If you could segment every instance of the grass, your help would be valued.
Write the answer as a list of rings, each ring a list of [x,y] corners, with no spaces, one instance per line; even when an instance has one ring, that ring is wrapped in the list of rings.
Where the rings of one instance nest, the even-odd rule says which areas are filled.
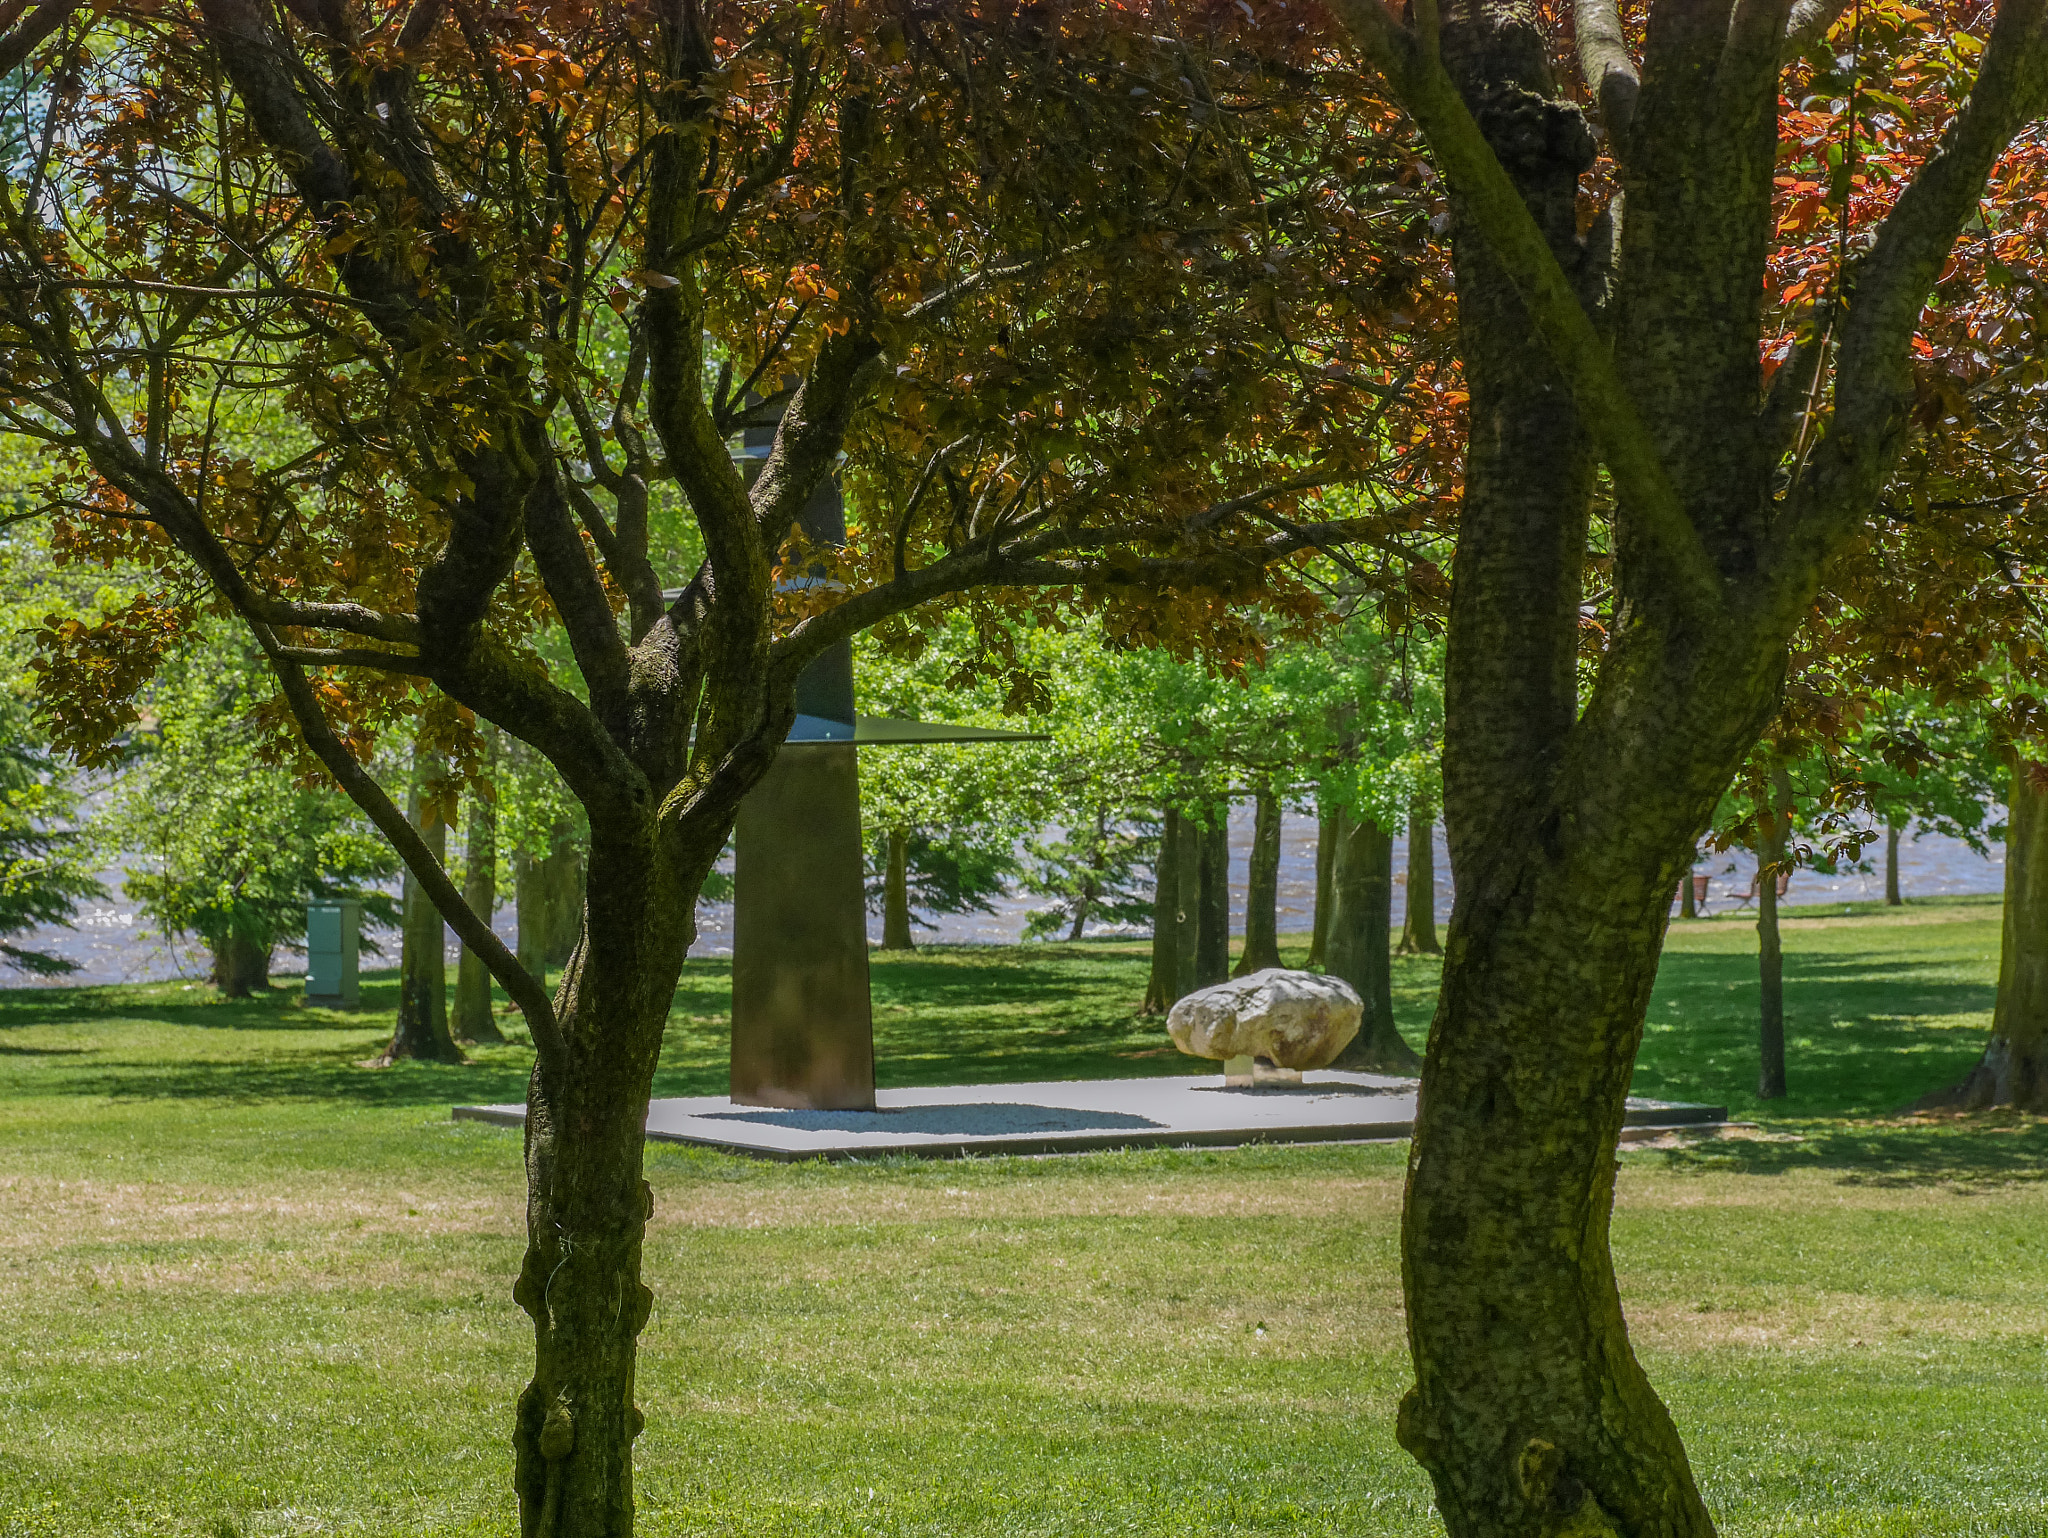
[[[1154,1151],[1060,1159],[776,1167],[664,1146],[649,1150],[657,1210],[645,1257],[659,1302],[644,1341],[641,1531],[665,1535],[1431,1534],[1428,1486],[1391,1437],[1392,1408],[1408,1382],[1397,1277],[1401,1147]],[[174,986],[0,992],[0,1535],[497,1535],[512,1530],[504,1430],[531,1338],[509,1295],[523,1223],[517,1136],[446,1119],[452,1100],[518,1097],[529,1058],[519,1046],[481,1050],[469,1068],[357,1068],[389,1030],[393,983],[373,978],[360,1014],[307,1010],[286,994],[238,1004]],[[2039,1121],[1900,1122],[1895,1107],[1969,1066],[1989,1018],[1997,908],[1951,904],[1797,919],[1785,926],[1793,1096],[1761,1113],[1753,1099],[1754,936],[1746,918],[1674,925],[1637,1080],[1642,1092],[1726,1103],[1764,1122],[1764,1137],[1624,1153],[1613,1243],[1638,1349],[1673,1409],[1724,1532],[1741,1535],[2047,1535],[2048,1131]],[[876,958],[877,1048],[886,1083],[1169,1073],[1183,1063],[1130,1007],[1143,988],[1143,946],[1112,943]],[[724,964],[689,966],[659,1075],[663,1094],[721,1088]],[[1433,999],[1434,963],[1401,961],[1396,1004],[1418,1043]]]

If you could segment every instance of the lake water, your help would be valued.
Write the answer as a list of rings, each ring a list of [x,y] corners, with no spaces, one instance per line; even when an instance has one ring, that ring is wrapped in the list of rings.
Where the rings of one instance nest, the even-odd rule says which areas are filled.
[[[106,877],[113,900],[86,904],[72,930],[46,926],[18,942],[79,961],[81,969],[66,980],[77,984],[204,978],[207,970],[203,951],[168,944],[141,928],[131,904],[119,895],[119,873]],[[1901,841],[1901,885],[1906,896],[1927,897],[2000,892],[2003,884],[2003,847],[1995,844],[1988,859],[1955,840],[1932,834]],[[1277,918],[1281,932],[1307,932],[1313,919],[1316,830],[1312,816],[1296,815],[1285,818]],[[998,900],[992,913],[941,916],[916,932],[921,943],[1016,943],[1036,900],[1009,896]],[[1882,870],[1826,876],[1810,871],[1796,871],[1784,902],[1791,907],[1882,898]],[[1753,884],[1754,860],[1737,852],[1702,860],[1698,870],[1711,876],[1707,911],[1720,912]],[[1251,805],[1234,807],[1231,829],[1234,928],[1241,930],[1252,823]],[[694,956],[730,954],[730,905],[704,904]],[[1436,830],[1436,910],[1440,927],[1448,917],[1452,892],[1441,827]],[[1395,918],[1399,921],[1405,897],[1406,840],[1397,838],[1395,849]],[[515,913],[508,907],[494,916],[493,928],[510,943],[515,933]],[[0,986],[34,985],[37,980],[0,970]],[[280,956],[278,975],[304,972],[301,960]],[[880,939],[880,918],[870,917],[870,938]],[[446,937],[451,961],[459,949],[451,933]],[[396,935],[385,940],[395,962]]]

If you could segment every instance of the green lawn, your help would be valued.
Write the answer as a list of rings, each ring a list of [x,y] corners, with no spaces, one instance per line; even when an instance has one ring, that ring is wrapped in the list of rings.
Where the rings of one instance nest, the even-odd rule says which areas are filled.
[[[657,1212],[646,1261],[658,1298],[642,1368],[641,1531],[653,1535],[1430,1534],[1428,1487],[1391,1438],[1391,1409],[1407,1381],[1396,1274],[1401,1147],[1319,1148],[855,1166],[770,1166],[667,1147],[650,1151]],[[289,994],[233,1005],[183,987],[0,991],[0,1430],[0,1535],[504,1534],[512,1530],[504,1430],[531,1338],[509,1296],[522,1218],[517,1135],[446,1119],[451,1101],[519,1096],[527,1053],[490,1048],[469,1068],[358,1068],[388,1031],[393,984],[374,979],[356,1016],[304,1009]],[[1637,1081],[1643,1093],[1727,1102],[1763,1136],[1625,1154],[1614,1240],[1636,1342],[1692,1446],[1703,1489],[1731,1535],[2048,1534],[2048,1128],[2036,1121],[1900,1122],[1894,1108],[1969,1066],[1988,1020],[1997,947],[1996,907],[1961,903],[1787,924],[1792,1099],[1763,1111],[1754,1103],[1754,932],[1745,918],[1675,926]],[[875,961],[878,1049],[886,1084],[1182,1072],[1157,1023],[1136,1017],[1145,947],[1128,943],[932,952]],[[690,965],[661,1071],[661,1093],[721,1089],[724,966]],[[1402,961],[1397,1002],[1418,1043],[1432,1002],[1433,962]]]

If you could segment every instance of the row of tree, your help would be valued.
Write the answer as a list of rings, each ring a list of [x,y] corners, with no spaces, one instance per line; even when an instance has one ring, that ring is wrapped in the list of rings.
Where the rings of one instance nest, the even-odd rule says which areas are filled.
[[[1092,620],[1110,647],[1248,666],[1282,630],[1320,639],[1343,582],[1397,633],[1444,627],[1443,813],[1457,893],[1404,1201],[1403,1292],[1415,1378],[1396,1425],[1453,1535],[1713,1532],[1679,1436],[1630,1347],[1608,1249],[1615,1144],[1673,890],[1758,741],[1823,740],[1879,692],[1952,694],[2001,659],[2015,743],[2039,734],[2016,702],[2048,669],[2029,587],[2048,559],[2040,518],[2048,0],[1470,3],[816,6],[762,0],[613,7],[40,0],[0,23],[16,154],[0,202],[0,419],[44,456],[34,508],[69,564],[129,560],[157,577],[129,606],[39,636],[40,702],[60,747],[90,760],[127,733],[131,705],[182,637],[231,615],[262,654],[303,756],[352,799],[523,1012],[538,1056],[528,1099],[528,1249],[514,1294],[535,1322],[535,1369],[513,1415],[514,1476],[526,1530],[607,1538],[631,1532],[634,1354],[653,1299],[641,1281],[642,1120],[697,897],[792,720],[803,666],[862,631],[898,658],[956,616],[976,637],[976,671],[1030,689],[1025,637]],[[470,785],[487,756],[478,722],[532,748],[579,803],[589,832],[580,959],[555,989],[497,939],[406,811],[379,742],[425,740]],[[820,549],[800,515],[835,467],[859,493],[844,545]],[[1198,777],[1160,800],[1199,829],[1216,795]],[[735,470],[728,441],[748,427],[774,438],[758,476]]]

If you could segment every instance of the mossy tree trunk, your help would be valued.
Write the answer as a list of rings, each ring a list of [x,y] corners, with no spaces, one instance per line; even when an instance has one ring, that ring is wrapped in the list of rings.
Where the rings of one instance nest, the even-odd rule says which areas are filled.
[[[211,948],[211,981],[225,998],[245,998],[269,988],[269,970],[275,946],[238,930],[231,930]]]
[[[470,910],[488,922],[497,907],[497,805],[494,786],[489,793],[479,788],[469,799],[465,820],[463,897]],[[497,1043],[504,1039],[494,1016],[491,977],[484,959],[466,944],[460,953],[450,1028],[457,1042]],[[484,784],[488,786],[495,763],[497,733],[493,730],[485,732],[486,756],[483,767]]]
[[[567,964],[583,928],[584,859],[571,824],[563,820],[552,829],[548,849],[539,855],[523,850],[513,861],[517,932],[516,953],[521,965],[538,978]]]
[[[1277,942],[1277,892],[1282,843],[1282,807],[1279,797],[1269,789],[1261,789],[1256,796],[1254,834],[1249,858],[1244,948],[1232,975],[1241,976],[1282,965]]]
[[[1175,807],[1164,808],[1159,850],[1155,865],[1154,920],[1150,972],[1143,1013],[1165,1013],[1184,994],[1183,935],[1189,920],[1182,890],[1189,873],[1183,870],[1188,842],[1183,814]]]
[[[1326,972],[1351,984],[1363,1001],[1364,1011],[1359,1032],[1333,1066],[1358,1071],[1412,1073],[1421,1061],[1395,1028],[1391,996],[1392,836],[1373,821],[1344,811],[1340,821],[1332,879],[1333,903]]]
[[[887,835],[887,854],[883,894],[883,935],[880,948],[886,951],[909,951],[914,949],[908,887],[907,830],[898,827],[889,829]]]
[[[464,1060],[452,1034],[447,1013],[444,925],[442,913],[426,894],[409,866],[402,887],[400,989],[395,1031],[382,1059],[387,1063],[407,1058],[452,1063]],[[426,800],[423,791],[437,764],[431,756],[415,748],[406,815],[437,865],[445,864],[447,826]]]
[[[1419,803],[1410,811],[1407,834],[1406,887],[1403,930],[1398,949],[1403,954],[1441,954],[1441,947],[1437,933],[1434,904],[1435,867],[1434,860],[1434,813],[1425,804]]]
[[[1413,9],[1414,27],[1375,0],[1336,0],[1334,10],[1423,133],[1446,186],[1469,428],[1445,654],[1445,817],[1456,896],[1409,1161],[1402,1243],[1406,1320],[1417,1382],[1402,1403],[1396,1434],[1429,1473],[1450,1538],[1708,1538],[1714,1530],[1674,1425],[1632,1354],[1607,1242],[1618,1134],[1675,884],[1732,777],[1778,710],[1789,640],[1816,599],[1828,561],[1866,531],[1911,427],[1911,342],[1921,310],[2004,145],[2048,105],[2048,36],[2041,0],[2003,0],[1965,109],[1858,256],[1854,302],[1767,385],[1761,369],[1783,65],[1818,40],[1839,9],[1654,0],[1641,32],[1626,30],[1613,0],[1586,0],[1573,12],[1580,81],[1561,82],[1548,12],[1510,0]],[[1612,599],[1601,651],[1581,700],[1581,625],[1592,507],[1602,467]],[[1599,143],[1615,156],[1628,205],[1581,217]]]
[[[1337,814],[1318,803],[1315,889],[1310,948],[1304,964],[1311,968],[1326,968],[1329,927],[1333,903],[1332,877],[1334,868],[1337,833]]]
[[[1198,868],[1192,987],[1201,989],[1227,980],[1229,973],[1230,906],[1228,804],[1211,807],[1195,829]]]
[[[1978,1062],[1960,1083],[1924,1098],[1916,1108],[1973,1110],[2010,1107],[2039,1114],[2048,1113],[2048,770],[2007,748],[2010,779],[2000,968],[1990,1038]]]

